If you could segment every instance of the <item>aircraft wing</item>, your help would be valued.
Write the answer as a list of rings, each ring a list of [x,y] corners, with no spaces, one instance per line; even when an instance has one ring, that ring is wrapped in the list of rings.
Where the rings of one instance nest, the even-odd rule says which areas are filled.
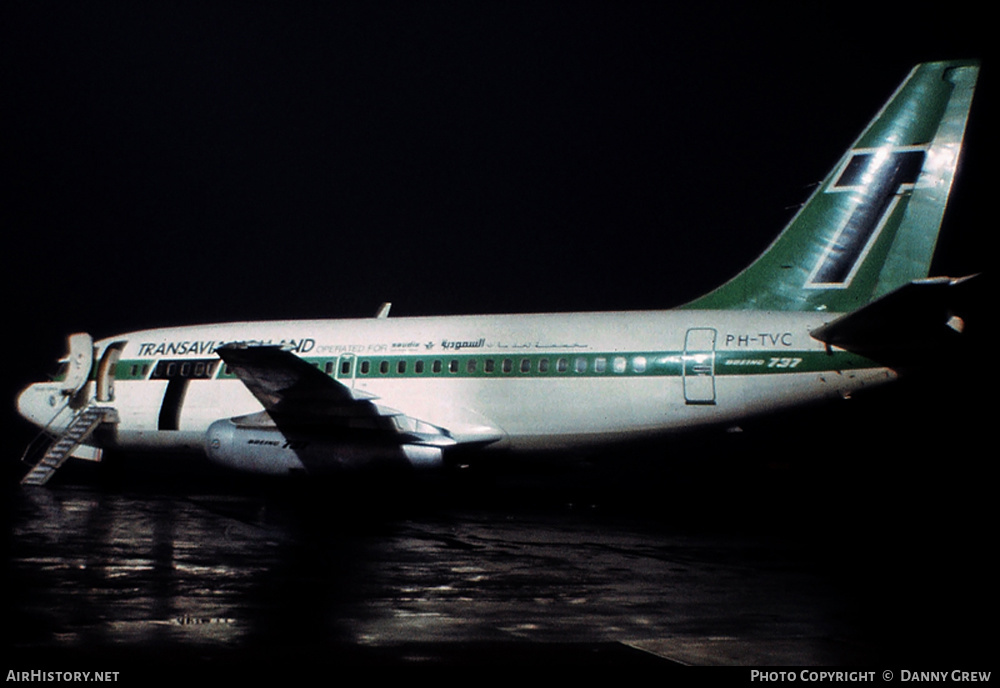
[[[269,345],[253,346],[238,344],[227,344],[216,351],[230,369],[244,384],[272,416],[310,420],[321,420],[326,418],[367,416],[376,415],[371,401],[356,398],[350,389],[280,346]]]
[[[374,397],[347,387],[289,351],[274,345],[259,345],[229,344],[216,349],[219,355],[230,369],[261,403],[276,425],[286,428],[308,429],[333,433],[354,431],[373,434],[382,439],[392,438],[400,442],[417,442],[440,445],[455,444],[447,430],[418,420],[374,402]]]

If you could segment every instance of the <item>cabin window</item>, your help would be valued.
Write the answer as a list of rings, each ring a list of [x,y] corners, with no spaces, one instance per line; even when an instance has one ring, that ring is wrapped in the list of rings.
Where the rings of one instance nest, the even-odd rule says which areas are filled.
[[[442,360],[434,360],[432,365],[432,369],[433,373],[442,373]]]
[[[484,368],[485,372],[489,373],[493,373],[495,370],[495,359],[486,359],[484,363]]]
[[[547,358],[539,359],[538,366],[538,372],[543,373],[548,372],[549,368],[549,361]]]
[[[531,364],[529,359],[525,358],[520,361],[520,372],[525,373],[530,372]]]
[[[556,368],[557,372],[562,373],[566,372],[568,369],[568,360],[564,358],[557,359]]]
[[[622,357],[615,357],[613,361],[613,370],[615,374],[620,374],[625,372],[627,363],[626,358]]]
[[[508,373],[512,372],[513,366],[511,359],[504,359],[502,365],[502,370],[504,373]]]
[[[174,378],[189,379],[207,379],[212,377],[216,369],[217,362],[204,360],[198,361],[162,361],[157,364],[153,372],[152,379],[170,379]],[[143,378],[149,371],[149,365],[145,364],[139,369],[134,365],[132,370],[133,376],[141,371]],[[226,367],[227,375],[231,372],[228,366]]]
[[[414,366],[414,372],[417,374],[422,374],[424,371],[424,360],[416,360]]]
[[[346,359],[341,361],[340,370],[340,376],[346,376],[350,375],[352,363],[351,359]]]
[[[633,371],[637,373],[645,373],[647,366],[647,359],[642,356],[638,356],[633,359]]]
[[[360,367],[360,371],[362,375],[368,375],[370,371],[370,361],[366,360],[362,360]]]
[[[597,373],[602,373],[606,372],[607,367],[607,363],[606,358],[602,357],[597,357],[594,362],[594,371]]]
[[[459,368],[459,363],[457,359],[450,359],[448,369],[450,373],[457,373]]]
[[[406,371],[406,359],[397,361],[397,374],[404,374]]]
[[[467,373],[471,374],[475,373],[477,368],[477,360],[473,358],[469,358],[467,362]]]
[[[383,375],[388,374],[389,370],[389,360],[381,360],[379,366],[379,372]]]
[[[587,370],[587,359],[583,357],[577,357],[574,362],[574,369],[576,373],[585,373]]]
[[[332,375],[334,372],[335,363],[332,361],[328,361],[325,365],[324,370],[327,375]]]

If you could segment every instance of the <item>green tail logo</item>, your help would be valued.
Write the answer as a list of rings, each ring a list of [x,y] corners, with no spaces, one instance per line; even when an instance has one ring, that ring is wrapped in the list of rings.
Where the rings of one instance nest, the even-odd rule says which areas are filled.
[[[721,287],[683,307],[688,309],[814,311],[851,312],[915,280],[928,277],[941,223],[956,170],[979,68],[976,62],[938,62],[917,65],[775,241],[752,265]]]

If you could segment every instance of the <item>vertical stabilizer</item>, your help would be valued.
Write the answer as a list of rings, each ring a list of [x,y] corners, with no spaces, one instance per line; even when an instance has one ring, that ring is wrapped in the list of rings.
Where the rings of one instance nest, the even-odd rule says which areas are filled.
[[[848,313],[916,279],[927,277],[957,165],[979,68],[977,62],[953,61],[919,64],[913,70],[771,246],[755,262],[728,283],[683,307],[690,308],[750,310],[825,310]]]

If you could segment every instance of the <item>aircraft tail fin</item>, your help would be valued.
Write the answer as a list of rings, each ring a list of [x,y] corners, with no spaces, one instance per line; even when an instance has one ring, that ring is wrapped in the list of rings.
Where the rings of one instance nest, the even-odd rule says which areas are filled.
[[[957,165],[979,68],[978,62],[952,61],[918,64],[773,243],[753,264],[724,285],[683,307],[690,309],[765,310],[851,312],[913,281],[927,277]]]

